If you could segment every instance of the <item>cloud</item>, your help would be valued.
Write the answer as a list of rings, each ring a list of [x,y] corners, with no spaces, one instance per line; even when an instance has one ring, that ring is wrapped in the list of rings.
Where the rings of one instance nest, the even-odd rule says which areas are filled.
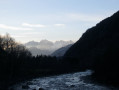
[[[105,18],[107,17],[102,15],[98,15],[86,14],[82,14],[78,13],[80,14],[69,14],[68,17],[73,20],[75,20],[87,22],[97,22],[104,19]]]
[[[65,24],[53,24],[56,26],[65,26]]]
[[[15,30],[32,30],[32,28],[26,28],[18,27],[10,26],[2,24],[0,24],[0,28],[4,29]]]
[[[69,22],[74,23],[78,22],[77,21],[89,23],[91,22],[92,23],[96,23],[102,20],[110,15],[111,15],[111,14],[107,12],[105,13],[106,12],[100,13],[82,13],[78,12],[80,13],[65,13],[51,14],[44,15],[44,14],[37,17],[39,20],[45,23],[46,20],[48,23],[61,22],[57,24],[59,24],[62,23],[60,24],[65,23],[71,23]]]
[[[36,32],[32,31],[34,32],[26,32],[21,34],[24,35],[28,36],[31,35],[29,36],[34,35],[43,35],[45,33],[43,32]]]
[[[43,32],[34,32],[30,31],[30,32],[19,33],[11,34],[11,36],[15,38],[24,37],[33,37],[31,38],[38,36],[42,36],[46,34]]]
[[[47,27],[45,25],[39,24],[32,24],[26,23],[22,23],[22,26],[35,27]]]
[[[23,38],[27,36],[22,35],[11,35],[12,37],[17,38]]]

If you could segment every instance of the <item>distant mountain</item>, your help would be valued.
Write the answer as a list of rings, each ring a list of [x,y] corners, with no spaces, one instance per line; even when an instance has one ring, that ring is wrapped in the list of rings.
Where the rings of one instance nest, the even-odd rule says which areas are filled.
[[[99,23],[95,26],[87,30],[77,42],[73,45],[69,49],[65,54],[64,57],[68,59],[67,60],[71,59],[72,62],[78,63],[80,69],[89,69],[89,68],[94,70],[94,74],[93,75],[95,78],[96,79],[100,80],[100,82],[105,82],[111,84],[115,84],[115,82],[118,86],[119,80],[119,45],[119,10],[118,12],[112,15],[112,16],[105,19]]]
[[[26,43],[25,42],[25,46],[28,48],[32,48],[33,47],[43,50],[51,49],[52,46],[53,48],[54,43],[50,41],[46,40],[42,40],[39,42],[34,41],[30,41]]]
[[[30,46],[28,47],[32,46],[30,47],[35,46],[36,46],[40,43],[33,41],[29,41],[31,42],[28,42],[24,45],[26,46]]]
[[[67,41],[59,40],[61,41],[56,41],[54,44],[55,48],[59,48],[60,46],[60,48],[66,46],[70,44],[73,44],[74,42],[70,40],[71,41]]]
[[[57,57],[64,56],[65,52],[74,44],[70,44],[64,47],[62,47],[52,53],[51,56],[56,56]]]
[[[54,51],[50,50],[43,50],[42,48],[42,50],[35,47],[31,47],[29,48],[28,48],[30,52],[31,52],[33,56],[40,55],[49,55]]]
[[[65,41],[61,40],[59,41],[53,42],[46,40],[41,40],[40,42],[32,41],[28,42],[24,44],[31,52],[32,54],[36,56],[37,55],[42,55],[40,54],[45,55],[50,55],[56,50],[62,47],[66,46],[70,44],[73,44],[74,42],[70,40],[71,41]]]

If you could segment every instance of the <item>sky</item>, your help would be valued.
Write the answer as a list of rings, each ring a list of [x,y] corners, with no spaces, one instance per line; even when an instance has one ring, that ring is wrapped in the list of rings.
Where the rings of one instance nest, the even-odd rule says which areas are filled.
[[[66,40],[70,40],[77,41],[85,31],[93,26],[94,26],[103,19],[112,15],[119,10],[119,0],[0,0],[0,35],[4,35],[7,33],[8,33],[17,41],[23,43],[34,40],[35,41],[39,41],[45,39],[52,41],[63,40],[68,41]]]

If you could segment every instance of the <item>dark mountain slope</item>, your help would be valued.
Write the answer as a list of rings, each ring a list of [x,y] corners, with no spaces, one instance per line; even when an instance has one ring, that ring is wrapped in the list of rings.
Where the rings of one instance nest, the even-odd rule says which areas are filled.
[[[104,41],[106,39],[111,39],[114,35],[115,37],[115,34],[119,33],[119,12],[118,12],[113,15],[113,16],[106,19],[101,22],[94,27],[91,28],[87,30],[77,42],[69,49],[65,55],[66,56],[77,57],[77,55],[79,59],[79,57],[81,58],[86,55],[86,53],[90,52],[88,51],[91,50],[100,43]]]
[[[79,68],[84,69],[90,68],[94,70],[95,70],[94,76],[95,76],[101,80],[106,82],[113,83],[111,82],[115,83],[119,82],[119,78],[116,76],[119,76],[119,42],[119,10],[118,12],[114,14],[110,17],[107,18],[99,23],[95,26],[87,30],[77,42],[68,50],[64,56],[66,58],[72,58],[73,61],[78,60],[79,66]]]
[[[74,44],[70,44],[64,47],[60,48],[52,53],[51,56],[56,56],[57,57],[64,56],[65,52]]]

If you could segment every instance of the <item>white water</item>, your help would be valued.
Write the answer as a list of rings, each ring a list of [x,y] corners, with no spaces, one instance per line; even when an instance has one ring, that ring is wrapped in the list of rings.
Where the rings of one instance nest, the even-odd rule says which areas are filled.
[[[34,90],[32,89],[38,90],[39,88],[43,88],[45,90],[113,90],[111,89],[109,87],[97,85],[96,84],[86,83],[80,78],[83,76],[91,75],[92,72],[89,70],[88,70],[84,72],[80,72],[71,74],[66,74],[57,76],[53,76],[41,78],[33,79],[31,81],[27,81],[22,83],[17,84],[11,87],[12,88],[15,90],[30,90]],[[26,86],[26,88],[24,89],[23,88],[23,86]],[[116,89],[112,89],[114,90]]]

